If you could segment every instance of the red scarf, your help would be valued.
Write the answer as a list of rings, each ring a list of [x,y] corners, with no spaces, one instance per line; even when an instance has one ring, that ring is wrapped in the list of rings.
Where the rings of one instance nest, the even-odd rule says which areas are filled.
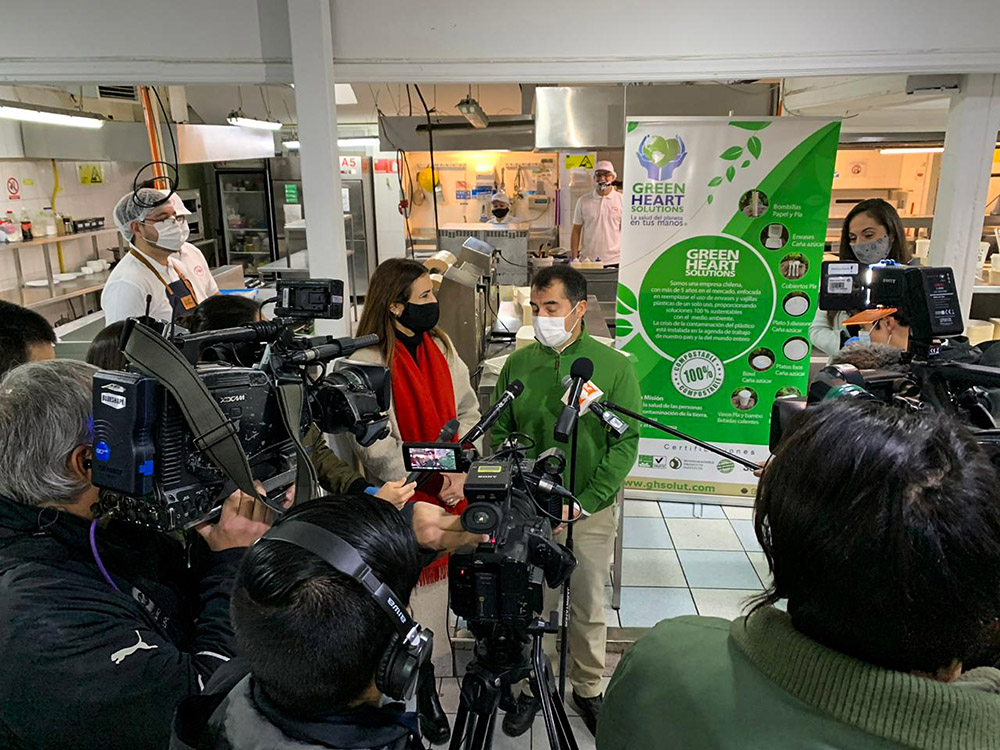
[[[394,343],[394,355],[391,370],[393,406],[402,441],[407,442],[436,442],[444,424],[456,417],[456,404],[450,368],[443,354],[426,332],[417,347],[416,360],[398,338]],[[450,509],[438,498],[443,482],[441,475],[436,475],[416,492],[410,502],[422,501],[439,505],[455,516],[460,514],[467,505],[464,499]],[[447,578],[447,556],[442,556],[423,569],[419,582],[426,585]]]

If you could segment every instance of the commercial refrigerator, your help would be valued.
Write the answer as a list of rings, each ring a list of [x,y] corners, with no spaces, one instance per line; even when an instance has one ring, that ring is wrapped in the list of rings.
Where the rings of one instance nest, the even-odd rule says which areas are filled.
[[[268,160],[263,160],[260,167],[244,167],[215,166],[215,176],[219,205],[224,255],[228,264],[255,268],[276,259],[276,239],[271,175]]]
[[[349,272],[349,294],[362,297],[367,293],[368,280],[377,263],[374,215],[374,195],[371,158],[361,156],[341,155],[341,172],[344,230]],[[293,255],[303,249],[302,239],[304,235],[302,221],[309,222],[302,205],[303,200],[300,159],[299,152],[291,152],[286,156],[269,159],[273,183],[272,187],[275,203],[275,215],[278,258],[282,260],[290,250]],[[294,222],[291,232],[286,227],[286,218]]]

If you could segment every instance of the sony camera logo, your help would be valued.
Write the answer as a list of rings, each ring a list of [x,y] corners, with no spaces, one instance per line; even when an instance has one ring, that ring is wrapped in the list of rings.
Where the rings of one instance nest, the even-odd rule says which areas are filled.
[[[101,403],[117,410],[122,409],[126,407],[127,401],[125,396],[108,393],[101,393]]]
[[[219,399],[219,404],[224,404],[237,402],[244,401],[246,397],[245,393],[233,395],[224,396]]]

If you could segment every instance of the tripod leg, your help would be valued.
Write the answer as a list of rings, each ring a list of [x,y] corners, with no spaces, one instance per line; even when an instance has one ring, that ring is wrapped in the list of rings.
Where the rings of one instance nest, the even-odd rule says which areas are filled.
[[[449,750],[463,750],[462,745],[468,731],[471,717],[468,706],[463,697],[459,705],[455,720],[452,737],[449,746]]]
[[[540,633],[534,636],[532,655],[534,671],[531,680],[532,692],[540,699],[550,747],[551,750],[578,750],[560,694],[555,690],[555,682],[550,663],[542,650],[542,637]]]

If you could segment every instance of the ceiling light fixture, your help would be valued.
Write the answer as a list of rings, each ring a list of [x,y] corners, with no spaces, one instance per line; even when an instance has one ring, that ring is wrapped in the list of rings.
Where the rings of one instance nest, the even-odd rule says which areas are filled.
[[[488,117],[478,102],[470,96],[467,96],[456,105],[457,109],[474,128],[486,128],[489,123]]]
[[[232,125],[242,127],[275,131],[282,129],[282,122],[277,122],[257,119],[247,117],[241,110],[235,110],[228,115],[227,122]]]
[[[39,123],[91,129],[98,129],[104,126],[105,119],[99,115],[72,110],[67,110],[36,105],[26,105],[20,102],[0,101],[0,118]]]
[[[938,153],[943,153],[944,147],[897,147],[895,148],[887,148],[879,149],[880,154],[885,155],[925,154]]]
[[[358,136],[352,137],[348,136],[343,138],[338,138],[337,144],[339,148],[363,147],[370,146],[377,149],[380,149],[380,138],[371,136]]]
[[[299,150],[300,146],[300,141],[296,139],[294,140],[282,141],[283,147],[290,151]]]

